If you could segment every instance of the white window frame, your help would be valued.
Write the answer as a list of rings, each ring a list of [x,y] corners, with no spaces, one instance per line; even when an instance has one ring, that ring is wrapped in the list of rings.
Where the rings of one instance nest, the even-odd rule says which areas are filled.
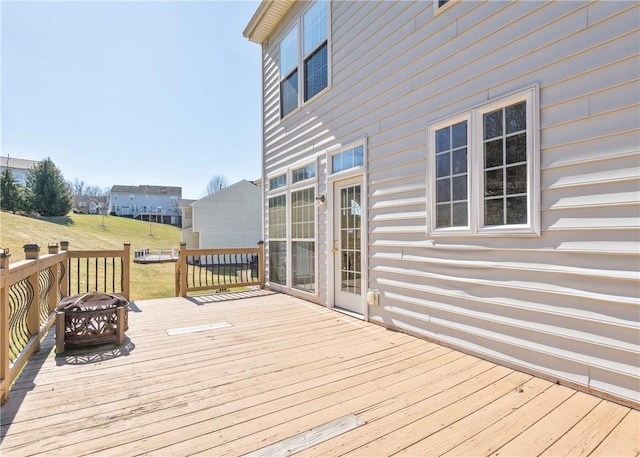
[[[427,143],[427,237],[452,236],[540,236],[540,170],[539,147],[539,85],[531,87],[491,101],[454,116],[429,124],[426,129]],[[525,100],[527,104],[527,144],[526,148],[527,178],[527,223],[484,226],[484,161],[483,138],[483,114],[515,104]],[[467,119],[467,180],[468,202],[468,225],[464,227],[436,227],[435,131]]]
[[[282,105],[282,101],[281,84],[283,80],[280,69],[280,59],[278,62],[278,99],[280,120],[286,119],[305,105],[311,102],[326,92],[332,86],[331,43],[331,0],[314,0],[302,11],[297,15],[294,21],[285,28],[286,32],[282,35],[278,41],[278,54],[280,54],[280,47],[282,42],[297,25],[298,45],[298,52],[296,68],[298,72],[297,76],[298,84],[298,102],[297,107],[286,114],[283,114]],[[327,34],[326,38],[327,44],[327,86],[305,101],[305,70],[304,68],[305,58],[309,56],[304,54],[304,33],[303,18],[307,11],[318,1],[326,2],[327,6]],[[286,74],[290,75],[293,70],[293,68]],[[316,47],[309,55],[310,55],[318,48]]]
[[[318,279],[319,275],[318,248],[318,211],[315,205],[314,218],[314,278],[315,280],[313,293],[293,286],[293,240],[291,226],[291,204],[292,200],[291,193],[313,187],[315,197],[318,195],[318,180],[319,162],[318,158],[297,162],[284,169],[280,169],[267,177],[267,182],[274,178],[286,175],[286,184],[273,190],[268,190],[266,194],[267,207],[265,211],[268,211],[268,201],[270,198],[285,195],[285,212],[286,216],[285,239],[277,238],[272,241],[284,241],[286,244],[286,277],[285,284],[275,283],[269,283],[269,286],[275,290],[298,296],[305,298],[313,297],[317,299],[319,296],[319,288]],[[315,165],[315,176],[310,178],[293,183],[293,171],[311,164]],[[269,228],[267,224],[266,228],[268,236]],[[267,242],[271,241],[271,237],[267,237]]]
[[[367,161],[367,139],[366,137],[350,143],[345,146],[340,146],[327,150],[326,157],[327,176],[331,179],[345,179],[349,177],[364,174]],[[336,172],[333,171],[333,157],[343,153],[351,149],[354,149],[362,145],[363,151],[363,162],[361,165],[349,168]]]

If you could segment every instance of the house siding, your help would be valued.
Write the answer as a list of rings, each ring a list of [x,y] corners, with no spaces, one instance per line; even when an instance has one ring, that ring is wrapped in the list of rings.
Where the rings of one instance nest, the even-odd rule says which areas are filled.
[[[197,243],[197,248],[204,249],[255,247],[262,238],[262,222],[261,211],[262,191],[255,185],[244,180],[218,191],[192,203],[192,226],[190,231],[183,231],[183,241],[190,243]]]
[[[263,169],[265,180],[307,157],[319,157],[317,194],[327,194],[326,150],[367,138],[368,279],[364,287],[380,290],[380,306],[368,306],[369,320],[431,338],[449,345],[637,405],[639,400],[639,200],[639,5],[633,2],[456,2],[434,15],[433,2],[337,2],[331,2],[331,87],[281,121],[279,111],[278,41],[305,5],[295,4],[263,46]],[[539,88],[540,237],[427,236],[427,198],[426,125],[535,85]],[[317,216],[318,302],[328,304],[327,209],[319,208]],[[265,234],[269,215],[265,201]]]

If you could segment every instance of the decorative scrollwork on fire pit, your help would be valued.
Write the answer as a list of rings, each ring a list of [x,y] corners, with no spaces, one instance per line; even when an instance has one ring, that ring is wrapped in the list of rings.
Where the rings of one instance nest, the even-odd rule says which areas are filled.
[[[100,292],[92,292],[88,293],[73,295],[62,300],[56,308],[57,318],[56,323],[57,327],[56,334],[56,353],[63,353],[66,346],[94,345],[112,343],[122,344],[124,340],[124,333],[128,328],[128,301],[120,295]]]

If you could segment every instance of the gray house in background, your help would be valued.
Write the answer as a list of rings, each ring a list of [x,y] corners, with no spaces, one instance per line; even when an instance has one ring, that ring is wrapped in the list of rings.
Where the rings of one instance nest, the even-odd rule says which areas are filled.
[[[269,287],[376,323],[416,335],[636,407],[640,406],[639,291],[639,193],[640,7],[637,1],[502,2],[430,1],[383,2],[303,1],[262,1],[243,34],[262,48],[264,229]]]
[[[138,186],[114,185],[111,189],[110,198],[110,214],[142,220],[175,225],[181,225],[181,213],[178,204],[182,197],[182,187],[142,185]]]

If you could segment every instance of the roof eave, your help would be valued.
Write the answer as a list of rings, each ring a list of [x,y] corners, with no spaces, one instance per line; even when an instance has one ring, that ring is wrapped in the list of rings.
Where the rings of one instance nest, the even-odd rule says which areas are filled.
[[[263,44],[271,33],[296,0],[262,0],[262,1],[243,32],[243,36],[253,42],[259,44]]]

